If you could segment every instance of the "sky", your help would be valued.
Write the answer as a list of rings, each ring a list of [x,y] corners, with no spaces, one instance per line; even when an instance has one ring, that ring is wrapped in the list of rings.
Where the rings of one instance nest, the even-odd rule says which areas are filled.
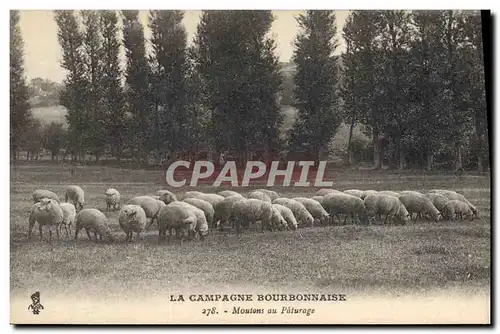
[[[38,77],[58,82],[62,82],[66,73],[60,66],[61,50],[57,38],[57,26],[54,20],[53,12],[48,10],[24,10],[20,12],[20,27],[24,42],[24,51],[25,73],[28,80]],[[298,31],[298,26],[295,17],[304,11],[273,11],[275,18],[271,29],[271,33],[275,38],[277,46],[276,52],[282,62],[288,62],[292,56],[293,50],[293,41]],[[188,36],[188,41],[191,42],[195,34],[201,11],[185,11],[184,23]],[[342,51],[344,45],[341,36],[341,31],[349,11],[336,11],[337,24],[339,41],[339,51]],[[147,27],[148,17],[148,11],[140,11],[140,19],[144,26],[146,39],[150,36],[150,32]]]

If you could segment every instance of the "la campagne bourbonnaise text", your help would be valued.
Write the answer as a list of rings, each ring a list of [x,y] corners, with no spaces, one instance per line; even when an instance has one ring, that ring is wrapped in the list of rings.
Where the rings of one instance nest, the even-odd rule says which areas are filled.
[[[183,294],[177,295],[170,295],[170,302],[183,302],[187,301],[196,302],[243,302],[262,301],[268,302],[273,301],[277,302],[290,301],[312,301],[329,302],[346,301],[346,294],[259,294],[255,295],[249,294],[191,294],[185,298]]]

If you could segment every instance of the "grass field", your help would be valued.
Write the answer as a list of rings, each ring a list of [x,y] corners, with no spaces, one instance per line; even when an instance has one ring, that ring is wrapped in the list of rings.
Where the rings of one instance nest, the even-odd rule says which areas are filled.
[[[209,289],[233,285],[297,290],[302,288],[328,292],[335,290],[394,293],[452,288],[486,291],[490,286],[490,181],[488,176],[466,176],[458,180],[455,176],[418,174],[414,172],[396,173],[367,171],[363,172],[333,171],[328,176],[336,189],[417,190],[440,188],[459,190],[481,211],[481,218],[473,221],[439,222],[414,221],[405,226],[381,225],[363,226],[351,225],[307,228],[294,231],[260,233],[257,228],[244,232],[239,239],[232,231],[225,233],[213,231],[205,241],[191,241],[181,246],[177,243],[157,245],[157,231],[148,231],[141,241],[127,244],[121,241],[126,237],[117,224],[117,213],[107,213],[114,234],[120,241],[112,244],[90,241],[82,231],[78,241],[65,237],[51,245],[39,240],[37,227],[32,240],[27,241],[28,215],[31,204],[31,194],[35,189],[47,188],[62,196],[67,184],[78,184],[85,190],[86,206],[105,210],[104,191],[109,187],[117,187],[125,201],[136,195],[151,194],[163,187],[161,171],[124,170],[98,166],[86,166],[75,175],[70,175],[69,166],[48,165],[20,165],[11,168],[10,226],[11,230],[11,293],[39,290],[70,294],[80,291],[97,296],[111,295],[117,292],[143,295],[186,288]],[[314,195],[316,188],[275,188],[283,196]],[[198,187],[203,191],[216,191],[208,187]],[[244,192],[249,189],[235,189]]]

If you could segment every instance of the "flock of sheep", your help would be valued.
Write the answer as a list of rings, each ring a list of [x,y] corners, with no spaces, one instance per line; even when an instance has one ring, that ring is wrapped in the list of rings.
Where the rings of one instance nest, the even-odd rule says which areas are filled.
[[[168,230],[168,240],[175,233],[182,243],[185,236],[191,239],[197,236],[201,240],[208,235],[210,227],[222,230],[229,226],[236,229],[237,234],[241,233],[241,228],[260,221],[262,232],[279,230],[303,228],[317,224],[325,225],[334,223],[336,217],[340,224],[346,223],[348,217],[363,224],[372,224],[375,218],[384,219],[384,225],[389,219],[394,223],[403,224],[412,219],[414,214],[419,218],[437,221],[441,219],[458,219],[479,217],[479,211],[461,194],[450,190],[434,189],[424,194],[416,191],[401,191],[350,190],[340,191],[328,188],[320,189],[312,198],[302,197],[288,198],[282,197],[275,191],[264,189],[253,190],[245,196],[235,191],[226,190],[215,193],[204,193],[197,191],[184,192],[180,201],[173,192],[166,190],[159,190],[155,195],[134,197],[122,206],[121,194],[115,189],[111,188],[105,191],[107,210],[119,211],[118,223],[126,235],[126,241],[131,241],[134,231],[140,239],[140,234],[156,222],[159,233],[159,241],[164,241]],[[109,227],[109,220],[104,213],[95,208],[85,208],[84,190],[80,186],[71,185],[66,188],[64,204],[55,193],[47,190],[36,190],[32,196],[34,203],[30,211],[28,239],[31,237],[34,224],[38,222],[41,239],[43,226],[48,226],[51,241],[54,228],[59,238],[64,226],[67,236],[72,235],[71,226],[75,225],[74,237],[77,241],[80,230],[84,228],[89,239],[96,238],[112,241],[116,240]],[[344,222],[340,219],[345,214]]]

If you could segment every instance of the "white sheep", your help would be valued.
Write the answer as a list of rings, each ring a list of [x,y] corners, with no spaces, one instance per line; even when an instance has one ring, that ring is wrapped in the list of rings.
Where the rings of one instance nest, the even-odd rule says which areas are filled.
[[[464,195],[461,194],[454,191],[438,189],[434,189],[434,193],[437,193],[445,197],[449,200],[458,200],[463,202],[467,204],[473,213],[476,218],[479,218],[479,213],[478,209],[467,200]]]
[[[272,201],[270,197],[265,193],[260,191],[253,191],[249,193],[247,197],[249,199],[257,199],[271,203]]]
[[[213,222],[214,216],[214,207],[208,202],[202,199],[194,197],[195,198],[187,198],[182,201],[190,204],[200,209],[204,212],[207,222],[211,227]]]
[[[174,205],[178,205],[193,211],[194,212],[197,219],[194,232],[196,233],[197,232],[199,236],[200,240],[202,240],[208,235],[209,231],[208,223],[207,222],[204,211],[189,203],[180,201],[182,202],[175,202],[171,203]]]
[[[474,219],[473,216],[474,215],[472,211],[469,206],[465,202],[458,200],[449,200],[445,205],[445,210],[444,208],[445,213],[444,215],[449,219],[453,220],[458,219],[463,219],[464,216],[470,220],[472,221]]]
[[[65,202],[70,202],[74,204],[76,209],[79,210],[83,209],[83,208],[85,204],[84,194],[84,190],[80,187],[75,185],[71,185],[66,188],[65,198]]]
[[[361,198],[361,197],[363,193],[363,191],[361,190],[354,189],[351,189],[343,191],[343,193],[354,196]]]
[[[138,241],[140,238],[140,233],[144,231],[146,227],[147,219],[146,214],[142,207],[138,205],[133,204],[129,204],[123,206],[119,214],[118,219],[119,224],[122,229],[125,232],[126,236],[125,242],[132,241],[133,232],[136,232]]]
[[[76,241],[79,233],[82,228],[84,228],[90,241],[91,239],[92,241],[91,232],[93,232],[96,241],[98,234],[100,240],[106,239],[109,241],[115,241],[114,237],[112,234],[108,224],[108,220],[104,213],[97,209],[93,208],[86,208],[88,209],[83,209],[78,213],[76,217],[75,236]]]
[[[147,218],[151,219],[150,223],[147,225],[146,230],[156,221],[160,209],[166,205],[163,201],[155,199],[149,196],[138,196],[131,199],[127,204],[132,204],[141,206],[145,212]]]
[[[242,195],[235,191],[228,190],[224,190],[217,193],[217,194],[226,198],[231,196],[235,196],[239,195],[243,197]]]
[[[287,229],[288,225],[285,219],[279,210],[271,204],[273,215],[272,213],[271,223],[271,227],[270,225],[271,230],[283,230]]]
[[[206,221],[204,212],[190,204],[185,202],[175,201],[162,208],[158,216],[159,234],[159,242],[165,239],[167,230],[169,233],[169,243],[173,230],[176,230],[177,236],[180,236],[180,243],[182,244],[185,234],[191,239],[197,230],[201,240],[208,234],[208,225]]]
[[[403,204],[411,215],[415,213],[423,215],[427,213],[435,222],[439,221],[441,214],[437,208],[433,204],[429,198],[423,195],[417,195],[409,193],[404,194],[402,193],[398,198]]]
[[[238,201],[245,198],[239,194],[227,197],[216,205],[214,207],[214,217],[213,222],[214,222],[213,226],[218,227],[221,231],[224,229],[224,225],[230,220],[231,212],[233,205]],[[234,227],[234,221],[233,223],[233,229]]]
[[[363,191],[360,197],[363,201],[364,199],[364,198],[370,195],[376,194],[379,192],[375,190],[366,190],[364,191]]]
[[[60,206],[63,212],[63,220],[59,226],[60,231],[63,226],[64,226],[67,236],[71,235],[71,230],[72,226],[75,222],[76,216],[76,210],[75,206],[71,203],[61,203]]]
[[[271,228],[272,224],[273,213],[272,204],[268,202],[262,201],[258,199],[241,199],[234,203],[231,212],[231,218],[235,223],[236,229],[236,233],[240,234],[241,229],[241,225],[248,225],[253,222],[261,221],[261,232],[264,232],[265,229]]]
[[[312,215],[308,212],[305,206],[301,203],[292,199],[283,197],[273,200],[272,204],[280,204],[284,206],[289,208],[293,213],[300,226],[304,227],[306,226],[310,226],[312,227],[314,223],[314,219]]]
[[[263,188],[261,189],[256,189],[252,191],[258,191],[262,192],[270,197],[271,200],[273,200],[280,197],[280,195],[275,191],[268,189]]]
[[[156,193],[155,199],[158,199],[162,201],[167,205],[172,202],[177,201],[177,199],[176,195],[172,192],[168,190],[158,190]]]
[[[51,191],[42,189],[37,189],[39,190],[35,190],[32,195],[32,198],[34,202],[35,203],[39,202],[41,199],[46,198],[52,199],[59,203],[60,203],[60,201],[58,195]]]
[[[323,205],[323,200],[324,196],[313,196],[312,199],[318,202],[322,205]]]
[[[323,206],[330,215],[330,217],[337,217],[340,223],[341,221],[339,215],[342,214],[351,215],[352,220],[354,221],[356,215],[364,225],[368,222],[366,218],[366,212],[364,202],[361,198],[343,193],[331,193],[324,196],[323,202]],[[347,215],[344,221],[344,225],[347,220]]]
[[[58,238],[60,238],[59,229],[59,225],[63,222],[64,214],[59,204],[53,199],[46,198],[42,198],[41,200],[33,205],[31,209],[28,222],[29,222],[28,239],[31,239],[32,232],[35,222],[38,222],[40,237],[41,241],[43,239],[42,230],[43,225],[49,227],[49,241],[52,242],[52,228],[55,228],[56,232]]]
[[[110,209],[114,210],[114,211],[119,209],[121,205],[121,196],[117,189],[112,188],[108,188],[105,192],[106,198],[106,206],[107,206],[106,210],[109,211]]]
[[[329,193],[342,193],[339,191],[334,189],[328,188],[323,188],[319,190],[318,190],[315,195],[318,196],[324,196]]]
[[[188,191],[184,193],[183,198],[186,199],[184,198],[196,197],[205,193],[197,191],[196,191]]]
[[[389,217],[395,222],[402,223],[408,222],[409,218],[409,214],[404,205],[400,202],[398,198],[390,195],[378,193],[365,197],[364,202],[366,210],[367,215],[372,217],[377,214],[381,215],[381,216],[385,215],[384,225],[386,224]]]
[[[449,199],[446,197],[438,193],[429,193],[425,194],[431,201],[438,210],[443,214],[446,212],[444,212],[446,204],[446,203]]]
[[[314,199],[302,197],[295,197],[293,199],[303,204],[304,206],[311,215],[321,223],[323,224],[329,220],[329,215],[320,203]]]
[[[286,222],[288,228],[292,227],[295,231],[298,227],[298,224],[296,219],[292,211],[292,210],[287,207],[280,204],[272,204],[273,208],[279,211],[282,216]]]

